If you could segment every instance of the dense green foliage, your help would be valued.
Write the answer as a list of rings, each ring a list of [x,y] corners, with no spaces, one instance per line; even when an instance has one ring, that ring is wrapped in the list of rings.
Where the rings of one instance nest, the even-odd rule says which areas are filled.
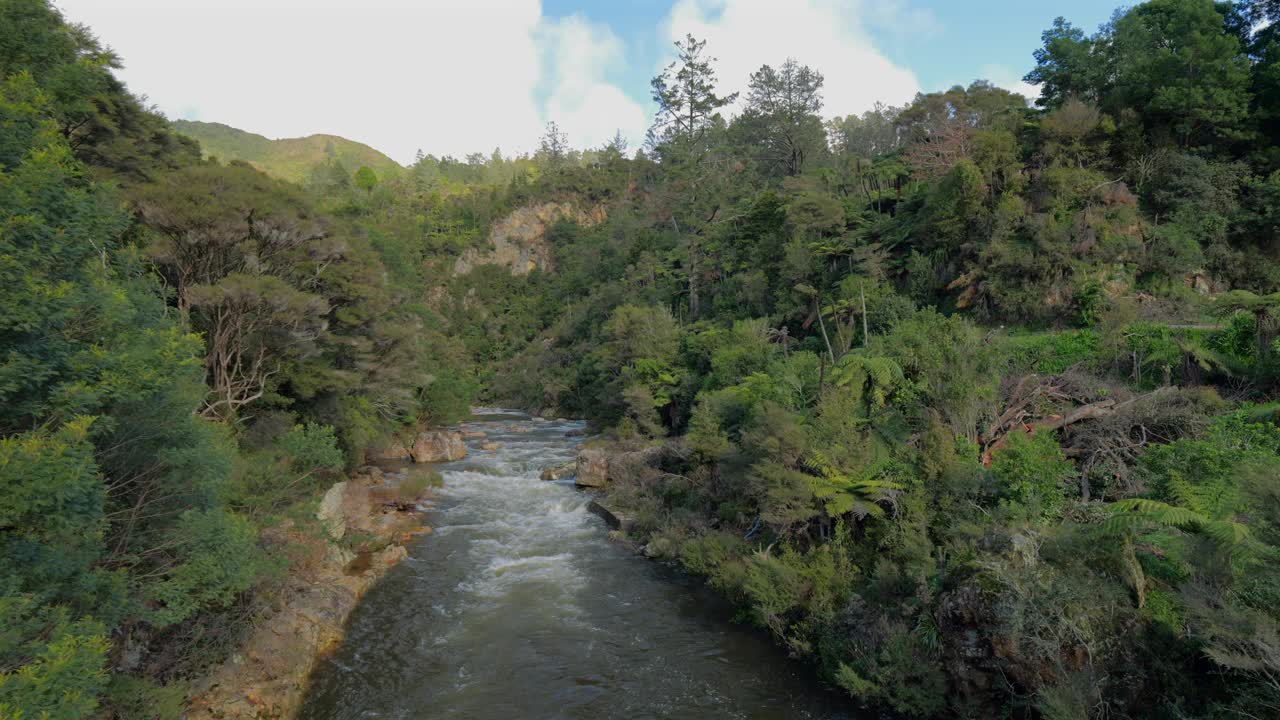
[[[629,541],[706,577],[754,621],[861,703],[917,717],[1270,717],[1280,711],[1275,514],[1271,501],[1279,468],[1275,400],[1278,182],[1275,31],[1261,24],[1274,4],[1153,0],[1124,11],[1091,38],[1061,19],[1046,32],[1029,79],[1041,85],[1035,104],[982,81],[852,117],[821,121],[822,76],[794,61],[752,74],[741,115],[725,119],[710,48],[692,37],[678,44],[678,60],[652,83],[658,113],[647,147],[630,160],[614,147],[553,164],[495,191],[510,201],[568,200],[605,207],[608,220],[589,227],[562,222],[550,231],[555,271],[516,277],[481,271],[450,280],[453,319],[485,326],[463,338],[476,359],[502,365],[487,386],[494,396],[541,412],[579,414],[626,449],[663,444],[659,467],[612,466],[608,502],[633,520]]]
[[[259,528],[285,515],[387,432],[424,419],[445,421],[466,411],[467,385],[434,389],[435,380],[457,372],[459,355],[438,331],[441,319],[392,282],[367,233],[348,221],[326,214],[307,193],[242,165],[201,161],[197,148],[126,92],[111,72],[116,63],[83,28],[69,26],[43,0],[10,0],[0,6],[0,445],[0,718],[156,717],[181,710],[182,680],[199,673],[239,636],[255,595],[269,595],[283,559],[259,543]]]
[[[1278,410],[1280,284],[1280,38],[1274,1],[1151,0],[1123,11],[1092,37],[1060,19],[1044,33],[1029,79],[1042,89],[1034,103],[982,80],[853,117],[822,118],[822,76],[795,60],[753,72],[737,117],[716,84],[713,50],[692,36],[677,44],[678,59],[652,82],[658,114],[645,148],[630,154],[623,139],[579,151],[553,122],[534,156],[423,157],[398,174],[330,152],[287,183],[241,163],[210,160],[127,93],[111,73],[116,59],[40,0],[0,2],[0,594],[0,718],[108,716],[165,706],[236,637],[235,618],[268,590],[282,562],[258,536],[394,429],[460,417],[475,393],[544,413],[579,415],[625,450],[662,445],[659,467],[621,463],[612,469],[607,501],[631,520],[628,541],[706,578],[756,623],[858,703],[914,717],[1175,718],[1274,717],[1280,710],[1280,484]],[[603,219],[542,227],[551,261],[524,275],[490,263],[455,272],[460,255],[485,251],[492,227],[513,211],[556,201]]]

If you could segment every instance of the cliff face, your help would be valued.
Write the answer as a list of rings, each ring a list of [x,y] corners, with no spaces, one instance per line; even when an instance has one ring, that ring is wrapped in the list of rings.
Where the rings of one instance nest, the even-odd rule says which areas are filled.
[[[320,527],[287,523],[264,534],[264,542],[287,548],[292,561],[286,587],[272,608],[262,617],[246,642],[226,661],[195,687],[185,718],[189,720],[262,720],[294,717],[304,699],[307,680],[316,661],[335,649],[342,638],[345,620],[364,593],[391,567],[408,555],[404,545],[416,534],[429,532],[414,509],[416,502],[402,474],[386,475],[371,467],[347,481],[336,484],[323,496],[317,516]]]
[[[454,268],[455,274],[466,274],[478,265],[493,264],[508,268],[513,275],[523,275],[541,267],[544,271],[553,269],[553,250],[546,237],[548,230],[561,219],[571,220],[585,227],[595,226],[606,218],[604,208],[598,206],[590,210],[579,210],[571,203],[549,203],[518,209],[493,225],[489,237],[489,249],[470,249],[457,259]]]

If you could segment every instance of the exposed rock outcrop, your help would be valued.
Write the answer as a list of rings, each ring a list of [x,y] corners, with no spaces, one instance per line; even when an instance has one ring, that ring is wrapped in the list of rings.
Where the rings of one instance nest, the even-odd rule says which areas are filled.
[[[228,660],[195,685],[185,717],[191,720],[260,720],[294,717],[304,697],[307,680],[317,659],[334,650],[342,638],[344,622],[363,594],[385,571],[408,555],[403,544],[416,534],[427,531],[416,512],[406,511],[418,498],[406,498],[398,478],[377,473],[361,473],[353,479],[335,484],[324,494],[317,515],[329,537],[321,537],[311,527],[288,521],[263,533],[263,543],[287,550],[291,560],[290,575],[251,635]]]
[[[443,462],[458,460],[465,457],[467,452],[461,433],[438,431],[420,432],[415,439],[410,451],[413,460],[418,463]]]
[[[505,267],[514,275],[527,274],[535,269],[553,270],[553,250],[546,238],[547,231],[561,219],[571,220],[587,228],[601,222],[606,218],[603,206],[587,211],[579,210],[571,203],[548,202],[543,204],[519,209],[494,224],[489,235],[489,249],[472,248],[459,257],[454,266],[454,274],[466,274],[478,265],[493,264]]]
[[[609,452],[601,448],[586,448],[579,451],[576,463],[575,483],[579,486],[586,487],[604,487],[607,483],[609,476]]]

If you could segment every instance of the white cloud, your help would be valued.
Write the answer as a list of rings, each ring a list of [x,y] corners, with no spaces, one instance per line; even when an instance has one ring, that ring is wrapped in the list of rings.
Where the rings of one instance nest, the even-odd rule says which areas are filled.
[[[358,4],[346,0],[56,0],[70,20],[88,24],[127,64],[121,75],[133,91],[145,94],[170,116],[222,122],[274,138],[332,133],[370,144],[407,163],[418,148],[437,155],[489,151],[500,145],[506,153],[533,150],[546,120],[555,119],[569,131],[574,146],[596,142],[620,127],[630,135],[644,110],[604,78],[607,71],[622,60],[621,43],[608,30],[573,18],[556,22],[543,18],[540,0],[366,0]],[[553,84],[543,105],[535,91],[550,78]]]
[[[789,57],[824,73],[824,115],[831,116],[865,112],[878,101],[896,105],[909,102],[921,88],[913,72],[894,64],[874,45],[866,24],[883,22],[888,11],[901,18],[904,12],[924,23],[929,16],[906,11],[901,3],[881,4],[850,0],[677,0],[668,19],[668,36],[671,41],[683,39],[687,33],[707,41],[708,54],[718,59],[716,66],[722,91],[744,91],[752,73],[763,64],[777,65]]]
[[[550,90],[545,105],[545,115],[556,122],[567,135],[571,145],[580,148],[599,147],[610,140],[620,130],[632,147],[636,147],[644,135],[649,119],[647,108],[607,81],[608,73],[622,71],[626,65],[625,46],[608,27],[591,23],[581,16],[576,15],[545,22],[539,34],[539,41],[549,59],[546,77]]]

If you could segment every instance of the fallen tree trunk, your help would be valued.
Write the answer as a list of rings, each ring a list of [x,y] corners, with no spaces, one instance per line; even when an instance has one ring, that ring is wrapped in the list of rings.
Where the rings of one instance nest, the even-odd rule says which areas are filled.
[[[990,466],[992,455],[1006,445],[1011,434],[1017,431],[1029,434],[1041,431],[1057,431],[1079,422],[1107,417],[1136,403],[1174,392],[1175,388],[1171,386],[1162,387],[1148,393],[1119,401],[1112,397],[1078,406],[1063,414],[1053,414],[1037,420],[1028,421],[1031,402],[1044,397],[1056,397],[1062,399],[1072,399],[1061,391],[1061,386],[1052,382],[1043,383],[1028,393],[1024,391],[1028,381],[1037,377],[1033,375],[1022,378],[1015,389],[1011,405],[989,429],[982,439],[983,452],[982,459],[984,466]]]

